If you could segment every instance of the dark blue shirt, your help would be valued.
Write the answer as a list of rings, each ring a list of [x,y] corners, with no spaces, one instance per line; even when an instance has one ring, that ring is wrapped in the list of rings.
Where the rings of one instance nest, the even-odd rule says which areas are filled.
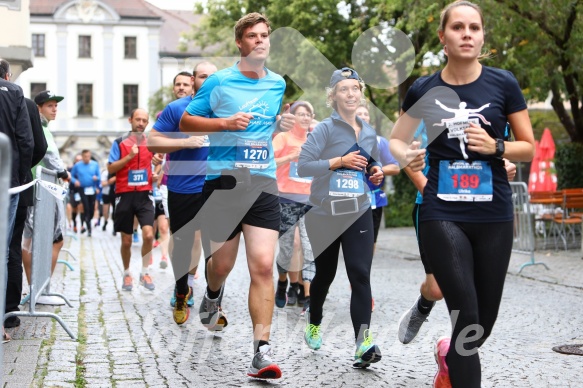
[[[183,194],[201,193],[206,175],[206,162],[209,152],[208,142],[204,147],[193,149],[184,149],[169,153],[169,168],[167,174],[167,189],[173,192]],[[186,108],[192,100],[191,95],[183,98],[176,100],[167,105],[154,125],[154,129],[159,132],[173,138],[189,138],[188,134],[180,132],[179,127],[179,123]]]
[[[428,140],[427,150],[431,156],[429,162],[433,167],[438,160],[464,160],[464,151],[467,156],[466,160],[490,160],[495,159],[493,155],[484,155],[469,151],[465,142],[457,137],[448,137],[448,127],[456,122],[470,119],[475,120],[493,138],[504,138],[508,115],[526,109],[526,104],[518,83],[511,72],[504,70],[483,66],[481,74],[476,81],[463,85],[449,85],[442,80],[440,72],[416,80],[407,93],[402,108],[409,116],[425,120]],[[454,202],[441,200],[437,196],[439,167],[431,168],[428,175],[428,182],[423,194],[423,203],[419,221],[438,220],[465,222],[501,222],[513,220],[511,193],[506,171],[501,163],[492,163],[492,175],[493,197],[491,202]]]

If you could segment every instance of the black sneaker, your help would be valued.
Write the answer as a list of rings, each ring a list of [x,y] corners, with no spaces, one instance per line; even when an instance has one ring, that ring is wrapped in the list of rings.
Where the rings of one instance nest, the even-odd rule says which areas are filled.
[[[21,322],[18,316],[11,316],[5,320],[4,323],[4,328],[12,328],[20,326]]]
[[[305,301],[309,301],[309,296],[307,297],[306,298],[305,293],[303,285],[300,285],[300,286],[297,299],[298,305],[302,306],[307,302]]]
[[[287,292],[287,304],[288,306],[292,306],[296,305],[298,297],[298,291],[292,286],[290,286]]]
[[[287,285],[287,281],[286,279],[285,285],[282,287],[278,284],[275,295],[275,305],[279,308],[283,308],[286,306],[287,302],[287,296],[286,291]]]
[[[303,316],[305,315],[307,310],[309,309],[310,303],[310,298],[311,297],[307,296],[303,304],[303,308],[301,314],[299,315]]]

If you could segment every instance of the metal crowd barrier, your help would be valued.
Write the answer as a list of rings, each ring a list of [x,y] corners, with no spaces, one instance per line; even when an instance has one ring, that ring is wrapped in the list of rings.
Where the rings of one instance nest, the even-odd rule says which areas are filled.
[[[0,310],[3,314],[5,310],[7,259],[7,245],[8,223],[9,195],[7,189],[0,189],[0,270]],[[0,133],[0,188],[6,188],[10,187],[11,168],[12,162],[11,143],[9,139],[4,133]],[[0,385],[3,385],[3,343],[0,347],[0,376]]]
[[[13,316],[46,317],[55,319],[69,335],[72,339],[76,340],[76,337],[65,323],[57,314],[41,311],[36,311],[36,301],[40,295],[55,296],[61,297],[65,301],[69,307],[74,307],[64,295],[56,293],[51,293],[50,288],[53,237],[54,231],[53,226],[58,199],[46,188],[42,186],[40,182],[36,182],[35,187],[33,232],[32,239],[32,257],[29,311],[17,311],[8,313],[4,315],[4,319]],[[37,179],[57,185],[57,175],[54,171],[38,166],[36,175]]]
[[[512,194],[514,214],[514,234],[513,251],[519,253],[530,255],[530,261],[523,263],[518,272],[519,274],[526,266],[537,265],[543,265],[546,269],[550,269],[544,262],[536,262],[534,254],[535,246],[534,221],[534,216],[531,212],[531,206],[527,186],[524,182],[510,182],[512,190]]]

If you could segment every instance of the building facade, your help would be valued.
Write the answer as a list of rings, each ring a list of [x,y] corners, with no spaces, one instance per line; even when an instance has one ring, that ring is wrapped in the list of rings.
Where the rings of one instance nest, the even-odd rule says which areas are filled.
[[[0,19],[2,26],[2,34],[0,34],[0,57],[11,63],[12,81],[17,80],[20,74],[32,66],[32,60],[31,39],[29,27],[29,0],[0,0]]]
[[[128,116],[134,108],[147,108],[149,97],[161,87],[159,63],[160,31],[164,21],[144,0],[30,0],[30,38],[34,56],[33,67],[22,74],[18,82],[27,96],[34,97],[39,91],[48,90],[65,98],[59,105],[57,120],[50,125],[64,160],[71,161],[76,153],[85,148],[93,150],[96,159],[105,166],[110,146],[114,139],[129,130]]]

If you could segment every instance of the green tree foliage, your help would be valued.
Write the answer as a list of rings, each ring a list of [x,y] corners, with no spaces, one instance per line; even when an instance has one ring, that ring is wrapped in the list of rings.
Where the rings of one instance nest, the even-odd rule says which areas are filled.
[[[150,116],[152,120],[155,120],[158,113],[162,111],[165,107],[168,104],[174,100],[173,89],[172,85],[168,86],[162,87],[151,96],[148,101],[148,107]]]
[[[527,100],[536,101],[544,101],[552,93],[551,104],[561,123],[572,141],[583,143],[583,78],[579,76],[583,67],[583,2],[579,0],[541,0],[536,2],[525,0],[485,0],[482,5],[485,11],[486,23],[489,27],[488,42],[494,53],[493,65],[511,70],[517,77]],[[565,103],[570,103],[570,108],[565,107]]]
[[[555,166],[558,180],[557,184],[558,190],[569,188],[579,188],[583,187],[583,174],[580,172],[583,171],[583,144],[579,143],[568,143],[557,147],[555,158]]]
[[[208,0],[195,11],[208,15],[187,37],[203,47],[219,44],[215,54],[220,55],[237,53],[233,37],[233,25],[245,13],[253,11],[265,13],[273,23],[273,28],[291,27],[299,31],[336,66],[351,65],[351,50],[356,39],[370,27],[379,25],[399,28],[410,37],[416,52],[415,68],[410,77],[397,88],[383,89],[368,88],[367,96],[385,115],[372,115],[378,129],[391,124],[382,121],[384,116],[394,121],[404,94],[415,79],[442,66],[444,60],[436,32],[439,23],[440,11],[451,1],[415,0],[347,0],[340,2],[329,0],[289,0],[285,2],[270,0]],[[484,11],[486,31],[486,46],[494,55],[483,64],[511,70],[517,77],[528,101],[545,101],[552,91],[552,106],[562,126],[572,141],[583,142],[583,77],[579,77],[583,64],[583,0],[485,0],[479,3]],[[286,95],[290,101],[302,93],[291,81]],[[571,108],[564,106],[567,101]]]

